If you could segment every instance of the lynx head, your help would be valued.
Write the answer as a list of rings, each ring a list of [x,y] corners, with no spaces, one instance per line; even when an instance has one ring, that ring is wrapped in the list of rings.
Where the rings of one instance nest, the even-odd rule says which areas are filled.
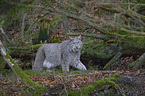
[[[70,51],[74,53],[76,53],[80,51],[83,45],[82,41],[81,40],[81,36],[80,36],[73,38],[69,37],[70,41]]]

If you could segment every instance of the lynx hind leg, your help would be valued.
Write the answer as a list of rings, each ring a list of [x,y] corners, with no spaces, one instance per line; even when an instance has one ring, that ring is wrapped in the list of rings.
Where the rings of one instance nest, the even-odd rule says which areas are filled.
[[[87,69],[81,61],[80,60],[75,62],[71,65],[74,67],[81,70],[87,70]]]

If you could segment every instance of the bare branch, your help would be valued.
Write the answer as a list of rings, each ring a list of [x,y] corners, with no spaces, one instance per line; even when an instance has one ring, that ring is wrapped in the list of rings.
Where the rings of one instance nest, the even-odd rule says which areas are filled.
[[[1,32],[9,43],[11,43],[10,39],[8,37],[5,33],[2,27],[0,25],[1,30],[0,28]]]

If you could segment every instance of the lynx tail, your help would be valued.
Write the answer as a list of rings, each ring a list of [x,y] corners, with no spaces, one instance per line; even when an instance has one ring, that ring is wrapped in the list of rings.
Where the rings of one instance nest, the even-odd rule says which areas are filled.
[[[36,55],[34,64],[32,66],[32,70],[38,72],[42,71],[43,69],[43,64],[45,57],[44,53],[44,49],[43,44],[38,50],[37,54]]]

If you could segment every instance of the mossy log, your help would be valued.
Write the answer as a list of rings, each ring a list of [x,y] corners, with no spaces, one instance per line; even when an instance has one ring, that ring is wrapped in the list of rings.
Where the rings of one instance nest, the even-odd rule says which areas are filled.
[[[133,56],[138,55],[140,55],[145,52],[145,37],[143,36],[118,36],[118,40],[114,39],[108,40],[106,42],[100,41],[99,42],[93,41],[84,42],[84,44],[82,52],[84,55],[88,55],[93,56],[96,58],[100,58],[104,59],[113,58],[117,53],[121,51],[122,55],[130,55],[128,56],[135,55]]]
[[[101,90],[105,90],[105,87],[103,86],[110,85],[116,88],[115,89],[115,90],[120,92],[117,93],[117,95],[125,96],[124,92],[121,90],[121,88],[113,81],[119,80],[117,79],[121,76],[118,74],[113,74],[115,75],[111,78],[104,78],[103,80],[99,80],[97,81],[93,84],[91,84],[84,88],[80,88],[79,90],[69,91],[68,89],[68,95],[71,96],[77,96],[81,94],[83,95],[81,96],[91,96],[89,95],[93,93],[90,92],[93,92],[96,96],[100,96],[99,91]],[[111,92],[106,95],[110,96],[116,94],[114,93],[112,94]],[[95,89],[95,93],[94,91]]]
[[[102,39],[106,41],[110,39],[111,38],[109,38],[105,35],[93,34],[81,34],[82,35],[80,36],[92,37],[98,39]],[[78,34],[76,33],[77,34],[72,33],[74,34],[70,33],[66,35],[71,36],[79,36],[80,34]]]
[[[128,66],[132,67],[132,70],[135,70],[139,68],[145,61],[145,53],[143,53],[143,55],[139,57],[136,61],[133,62]]]
[[[22,70],[15,62],[9,54],[8,54],[3,46],[3,45],[0,40],[0,49],[1,55],[2,55],[4,59],[12,70],[16,75],[16,76],[22,80],[28,87],[38,91],[38,94],[40,91],[40,93],[45,91],[45,87],[42,86],[44,85],[37,84],[28,77]]]
[[[120,46],[123,48],[124,52],[124,53],[129,52],[137,52],[141,53],[141,54],[145,52],[145,41],[144,43],[145,39],[145,36],[120,36],[120,39],[118,41]]]
[[[105,65],[104,69],[108,69],[115,61],[121,57],[122,53],[120,52],[118,52],[109,62]]]
[[[121,35],[117,35],[117,39],[115,36],[114,39],[107,40],[106,42],[102,41],[95,42],[97,41],[92,41],[84,42],[84,46],[82,52],[83,53],[82,56],[83,58],[87,58],[87,59],[91,57],[96,58],[95,64],[99,64],[96,62],[98,62],[97,60],[102,59],[107,61],[105,65],[104,63],[103,66],[106,65],[105,68],[109,67],[110,65],[111,67],[111,63],[115,62],[119,57],[124,56],[132,56],[143,55],[141,54],[145,53],[145,36],[131,36]],[[117,52],[118,53],[121,52],[121,54],[118,54],[116,57]],[[137,63],[138,59],[136,62]],[[111,59],[112,57],[112,61]],[[86,57],[87,56],[89,57]]]
[[[43,45],[44,44],[38,44],[36,45],[32,45],[25,47],[19,47],[21,46],[17,47],[9,47],[11,51],[10,54],[11,56],[16,57],[24,57],[22,56],[26,57],[29,56],[27,57],[35,56],[37,51],[39,47]]]

